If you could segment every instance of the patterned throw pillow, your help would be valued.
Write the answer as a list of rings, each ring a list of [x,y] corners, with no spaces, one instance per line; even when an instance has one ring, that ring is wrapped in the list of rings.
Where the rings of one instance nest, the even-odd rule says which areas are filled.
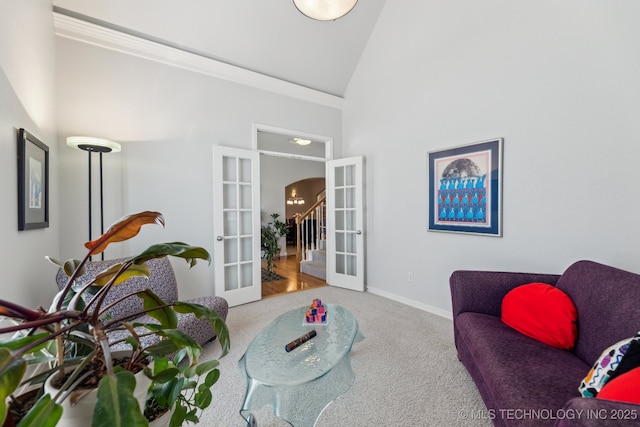
[[[581,383],[578,389],[580,393],[583,397],[596,397],[599,392],[610,379],[632,369],[634,364],[638,362],[638,353],[640,350],[640,330],[634,337],[622,340],[612,345],[603,352]],[[618,370],[622,366],[623,369]]]

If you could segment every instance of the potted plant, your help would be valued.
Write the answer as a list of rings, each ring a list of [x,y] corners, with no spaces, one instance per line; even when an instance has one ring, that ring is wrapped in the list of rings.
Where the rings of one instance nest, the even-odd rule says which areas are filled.
[[[272,213],[270,217],[274,220],[261,227],[261,244],[262,256],[266,262],[266,277],[269,281],[274,274],[273,270],[275,266],[273,260],[280,251],[279,240],[281,237],[286,235],[287,228],[285,223],[278,219],[280,215],[277,213]]]
[[[193,339],[177,328],[177,313],[192,313],[198,317],[205,317],[211,324],[221,345],[221,358],[229,351],[229,333],[223,318],[216,312],[205,306],[178,301],[168,304],[148,289],[123,296],[109,306],[104,305],[105,298],[113,289],[132,277],[150,275],[145,261],[168,256],[183,258],[193,267],[199,260],[211,261],[209,253],[203,248],[176,242],[152,245],[141,253],[112,266],[81,287],[76,286],[76,279],[84,274],[86,264],[91,257],[101,253],[112,243],[124,241],[136,236],[144,224],[158,224],[164,226],[164,218],[160,213],[147,211],[122,218],[97,239],[84,244],[88,250],[83,260],[51,261],[61,266],[69,277],[67,284],[55,297],[49,309],[40,308],[33,310],[8,301],[0,300],[0,314],[18,321],[15,326],[0,328],[0,334],[14,333],[13,337],[0,345],[0,422],[4,422],[7,413],[6,400],[23,382],[41,382],[44,376],[59,377],[61,385],[55,396],[44,392],[19,425],[38,426],[56,425],[62,414],[61,400],[73,392],[73,399],[81,398],[87,383],[97,384],[97,398],[93,411],[91,424],[95,426],[130,426],[147,425],[141,406],[134,396],[136,381],[134,372],[138,371],[155,383],[151,387],[190,377],[191,373],[206,374],[206,387],[210,388],[220,373],[214,373],[217,361],[198,363],[201,347]],[[129,323],[123,319],[114,319],[104,315],[107,310],[131,298],[142,298],[145,307],[139,314],[147,314],[159,323]],[[28,362],[44,360],[36,356],[46,346],[56,360],[55,365],[43,375],[25,379]],[[127,341],[133,350],[124,358],[113,356],[108,336],[115,326],[128,331]],[[154,388],[157,397],[175,405],[179,399],[168,395],[176,392],[176,387]],[[143,335],[156,335],[162,339],[157,343],[146,347],[140,342]],[[194,412],[175,417],[178,421],[193,420],[198,415]],[[176,355],[178,363],[169,363],[167,355]]]
[[[165,413],[168,421],[161,424],[172,427],[180,426],[186,421],[194,423],[199,423],[199,413],[210,405],[213,399],[211,388],[217,381],[220,375],[218,368],[219,364],[218,360],[212,360],[192,366],[187,363],[187,350],[182,350],[172,358],[155,358],[153,367],[160,372],[165,372],[165,374],[155,376],[156,380],[150,385],[145,413],[147,419],[153,419],[152,410],[161,415]]]

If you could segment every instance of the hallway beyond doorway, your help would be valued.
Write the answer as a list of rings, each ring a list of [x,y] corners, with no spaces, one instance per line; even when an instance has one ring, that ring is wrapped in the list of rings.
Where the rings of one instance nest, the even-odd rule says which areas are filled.
[[[274,260],[275,267],[274,272],[285,278],[277,281],[262,282],[262,297],[264,298],[292,292],[327,286],[326,282],[322,280],[300,272],[296,257],[295,251],[291,253],[287,250],[288,256],[279,258]]]

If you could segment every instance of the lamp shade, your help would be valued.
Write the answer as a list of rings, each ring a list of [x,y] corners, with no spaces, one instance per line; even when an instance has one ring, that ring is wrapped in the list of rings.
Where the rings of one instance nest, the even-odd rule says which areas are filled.
[[[67,145],[71,147],[87,151],[102,152],[106,153],[109,152],[121,152],[121,146],[119,143],[105,139],[85,136],[72,136],[66,138]]]
[[[301,13],[310,18],[323,21],[335,20],[349,13],[355,6],[358,0],[292,0],[294,5]]]

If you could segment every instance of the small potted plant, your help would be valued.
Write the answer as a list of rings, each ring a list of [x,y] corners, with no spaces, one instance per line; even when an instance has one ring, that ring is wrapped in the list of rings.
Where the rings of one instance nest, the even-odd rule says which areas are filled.
[[[281,237],[286,235],[287,228],[285,223],[278,219],[280,215],[277,213],[272,213],[270,217],[274,220],[265,225],[261,226],[261,244],[262,256],[266,262],[266,279],[270,281],[273,276],[274,272],[273,272],[275,265],[273,261],[280,251],[279,241]]]
[[[14,326],[0,328],[0,334],[13,333],[13,337],[0,345],[0,424],[4,422],[7,414],[6,400],[24,382],[36,383],[46,377],[60,377],[59,390],[54,394],[44,393],[18,425],[39,426],[55,426],[63,412],[60,402],[71,395],[69,399],[80,400],[89,392],[87,384],[97,384],[96,399],[90,421],[83,425],[104,426],[129,426],[148,425],[142,412],[147,392],[147,385],[143,386],[142,406],[134,396],[136,381],[135,372],[152,382],[157,398],[174,405],[180,400],[169,393],[176,393],[176,387],[161,387],[174,381],[186,381],[195,374],[206,374],[205,388],[210,388],[218,378],[217,361],[198,363],[201,347],[193,339],[177,328],[177,313],[190,313],[207,319],[213,327],[222,349],[220,358],[229,351],[229,333],[223,318],[216,312],[202,305],[178,301],[166,303],[149,289],[125,295],[110,305],[104,304],[105,298],[113,289],[132,277],[148,276],[147,260],[169,256],[184,258],[192,267],[200,260],[210,261],[210,254],[203,248],[176,242],[153,245],[141,253],[112,266],[81,287],[76,286],[76,279],[84,274],[86,265],[90,257],[101,253],[112,243],[124,241],[136,236],[144,224],[158,224],[164,226],[164,218],[160,213],[147,211],[122,218],[97,239],[84,245],[88,250],[83,260],[51,261],[61,266],[69,277],[67,284],[55,297],[49,309],[40,308],[33,310],[8,301],[0,300],[0,314],[13,319],[18,323]],[[124,302],[130,298],[142,298],[145,308],[139,313],[151,316],[157,323],[129,323],[124,319],[109,318],[105,313],[116,304]],[[126,358],[112,354],[108,335],[115,327],[129,331],[126,341],[133,348]],[[44,374],[25,379],[28,363],[44,361],[36,354],[46,346],[55,359],[55,365]],[[156,335],[161,338],[157,343],[145,347],[140,340],[142,335]],[[197,420],[197,412],[191,412],[176,416],[176,422]],[[209,394],[202,392],[199,398],[206,400],[198,408],[206,407]],[[169,355],[176,355],[178,364],[169,363]]]

